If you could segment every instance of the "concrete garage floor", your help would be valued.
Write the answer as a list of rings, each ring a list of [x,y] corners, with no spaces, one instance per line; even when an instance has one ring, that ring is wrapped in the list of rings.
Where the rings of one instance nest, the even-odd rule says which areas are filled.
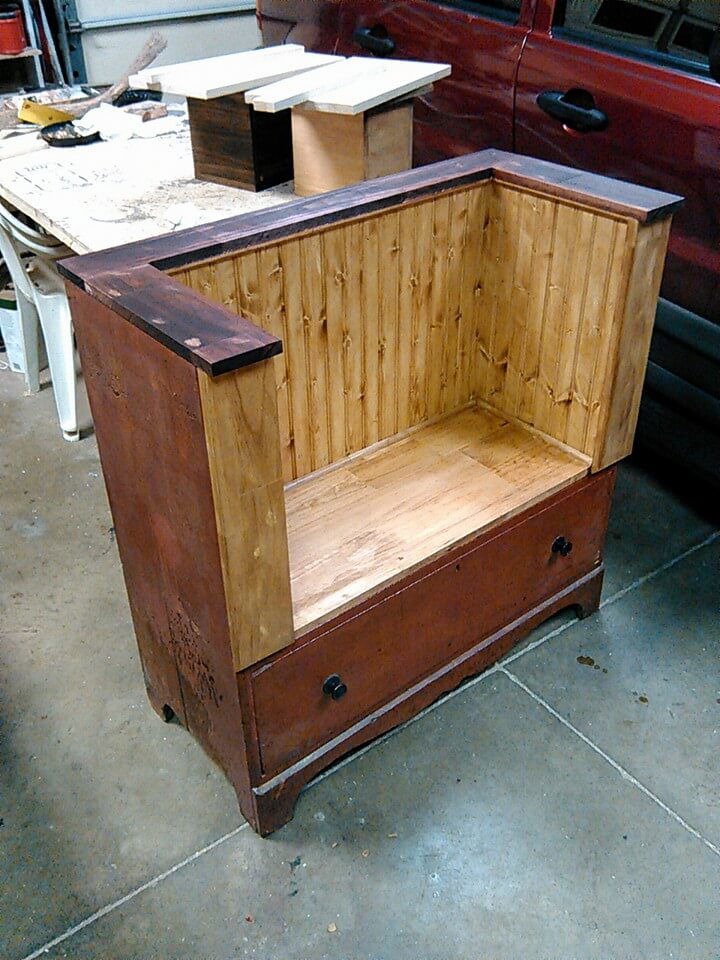
[[[0,516],[3,602],[0,678],[0,957],[6,960],[39,956],[133,960],[255,957],[264,960],[536,960],[709,959],[720,956],[720,536],[717,522],[632,462],[621,469],[608,544],[604,607],[581,624],[565,614],[545,625],[500,667],[467,684],[444,702],[331,772],[302,795],[293,822],[266,841],[243,826],[230,785],[179,725],[162,725],[146,702],[94,439],[65,444],[57,430],[50,391],[25,399],[20,378],[0,372]]]

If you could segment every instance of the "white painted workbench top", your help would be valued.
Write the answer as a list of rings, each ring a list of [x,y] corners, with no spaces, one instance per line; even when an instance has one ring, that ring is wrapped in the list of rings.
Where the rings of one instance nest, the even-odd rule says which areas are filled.
[[[254,193],[194,179],[189,130],[185,122],[180,131],[148,139],[115,140],[68,148],[52,148],[0,161],[0,195],[27,214],[78,253],[95,251],[286,202],[293,198],[292,184]]]

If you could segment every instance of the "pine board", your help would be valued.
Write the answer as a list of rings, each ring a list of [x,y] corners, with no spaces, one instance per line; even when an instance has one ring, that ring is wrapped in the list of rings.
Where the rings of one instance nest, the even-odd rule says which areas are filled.
[[[356,115],[448,76],[452,70],[450,64],[395,60],[382,60],[365,57],[352,57],[341,63],[333,64],[311,72],[306,76],[297,77],[260,87],[245,97],[258,110],[272,112],[301,104],[306,109],[334,113]]]
[[[520,425],[475,405],[413,431],[379,448],[285,487],[294,628],[296,633],[309,629],[484,528],[508,518],[588,473],[588,462]]]
[[[135,87],[160,90],[164,93],[205,100],[237,93],[337,61],[343,58],[327,54],[305,52],[302,47],[294,45],[283,45],[263,49],[184,63],[143,71],[130,77],[130,84]]]

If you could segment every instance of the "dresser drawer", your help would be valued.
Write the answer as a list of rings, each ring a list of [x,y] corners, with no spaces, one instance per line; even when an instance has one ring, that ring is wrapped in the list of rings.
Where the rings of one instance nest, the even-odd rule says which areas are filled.
[[[615,470],[610,470],[588,478],[448,554],[345,615],[344,620],[320,629],[252,672],[252,688],[261,760],[265,774],[274,774],[328,740],[435,669],[510,622],[600,564]]]

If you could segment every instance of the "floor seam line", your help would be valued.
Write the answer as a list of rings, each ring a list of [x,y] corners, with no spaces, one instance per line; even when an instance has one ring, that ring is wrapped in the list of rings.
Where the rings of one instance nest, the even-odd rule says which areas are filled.
[[[719,539],[720,535],[720,529],[717,529],[705,538],[651,571],[637,578],[625,587],[622,588],[600,602],[599,609],[601,610],[611,605],[673,567],[678,563]],[[513,663],[531,651],[535,650],[546,642],[578,624],[579,620],[575,618],[561,625],[520,650],[510,655],[500,662],[500,668]]]
[[[381,745],[451,699],[497,673],[503,673],[516,684],[520,686],[541,705],[574,732],[628,779],[718,855],[720,850],[688,824],[616,763],[536,695],[504,667],[580,622],[576,618],[546,634],[517,653],[493,665],[488,669],[444,695],[407,720],[323,771],[303,788],[304,792],[362,756],[369,751]],[[155,886],[168,877],[233,837],[249,826],[247,821],[122,897],[100,909],[52,940],[21,959],[34,960],[133,899],[141,893]],[[720,538],[720,528],[701,541],[652,571],[638,578],[600,603],[600,610],[615,602],[674,566],[679,562]]]
[[[501,666],[498,671],[504,674],[538,704],[612,767],[622,778],[636,788],[651,800],[688,832],[706,846],[716,855],[720,857],[720,848],[707,838],[670,807],[619,763],[615,760],[540,696],[509,670]]]
[[[249,823],[245,822],[233,829],[139,886],[123,896],[96,911],[64,932],[22,958],[22,960],[34,960],[75,935],[110,913],[131,901],[140,894],[154,887],[167,878],[195,861],[205,854],[211,851],[249,827]]]

